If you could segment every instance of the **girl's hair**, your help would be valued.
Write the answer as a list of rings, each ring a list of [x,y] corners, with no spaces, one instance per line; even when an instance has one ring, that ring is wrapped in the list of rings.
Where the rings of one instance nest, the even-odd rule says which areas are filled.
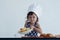
[[[28,12],[27,16],[27,20],[30,14],[31,15],[35,14],[37,18],[36,22],[38,22],[38,17],[34,12],[30,11],[31,12]]]

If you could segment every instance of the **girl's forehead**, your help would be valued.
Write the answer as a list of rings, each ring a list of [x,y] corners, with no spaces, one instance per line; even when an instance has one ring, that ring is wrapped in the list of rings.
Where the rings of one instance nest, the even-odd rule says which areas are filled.
[[[28,15],[31,16],[37,16],[34,14],[32,15]]]
[[[30,15],[28,16],[37,16],[34,14]]]

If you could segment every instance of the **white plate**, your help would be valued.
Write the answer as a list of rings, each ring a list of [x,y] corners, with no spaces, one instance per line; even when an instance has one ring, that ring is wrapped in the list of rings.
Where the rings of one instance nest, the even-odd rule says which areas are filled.
[[[21,32],[19,31],[20,34],[26,34],[30,33],[33,29],[30,29],[30,30],[23,32]]]

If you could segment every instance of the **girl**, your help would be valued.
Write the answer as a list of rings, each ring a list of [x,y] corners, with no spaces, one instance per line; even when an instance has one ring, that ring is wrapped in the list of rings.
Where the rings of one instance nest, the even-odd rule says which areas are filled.
[[[25,34],[25,36],[33,37],[37,37],[39,32],[41,35],[42,33],[42,31],[40,26],[38,22],[39,22],[39,19],[36,13],[38,11],[34,11],[38,8],[35,7],[35,10],[33,11],[34,10],[30,10],[27,15],[27,19],[25,23],[24,27],[33,29],[29,34]],[[32,8],[34,8],[34,4],[33,7]],[[31,6],[29,8],[31,9]]]
[[[30,32],[32,33],[30,33],[25,35],[26,36],[39,36],[37,35],[39,31],[40,34],[42,34],[42,31],[38,22],[39,20],[38,21],[38,16],[33,12],[32,11],[28,13],[27,16],[27,20],[24,27],[30,28],[34,30]]]

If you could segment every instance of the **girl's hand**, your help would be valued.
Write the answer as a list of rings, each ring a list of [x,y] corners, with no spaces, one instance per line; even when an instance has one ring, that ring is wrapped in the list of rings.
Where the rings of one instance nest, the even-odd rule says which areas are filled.
[[[36,28],[32,25],[29,27],[32,29]]]

